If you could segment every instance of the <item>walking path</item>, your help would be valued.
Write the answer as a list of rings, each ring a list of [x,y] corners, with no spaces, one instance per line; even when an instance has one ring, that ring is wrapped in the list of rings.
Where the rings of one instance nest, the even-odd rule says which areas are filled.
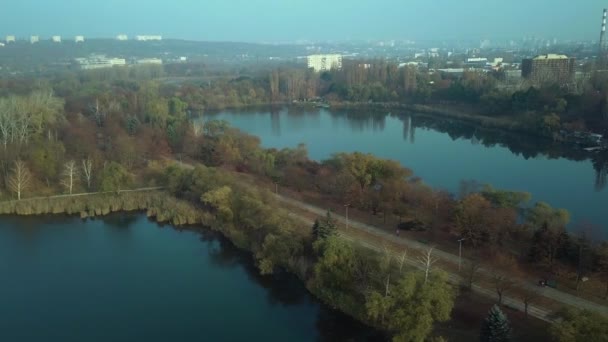
[[[584,309],[608,315],[608,307],[550,288],[544,288],[540,289],[537,285],[524,282],[519,282],[517,286],[535,291],[540,291],[540,295],[561,303],[575,307],[580,309]],[[403,246],[409,249],[422,251],[428,249],[429,246],[416,241],[390,234],[376,227],[350,219],[349,218],[348,223],[349,228],[360,230],[383,239]],[[275,195],[279,200],[290,205],[311,213],[321,216],[326,215],[326,210],[297,200],[280,195]],[[530,304],[527,309],[530,315],[549,322],[552,320],[549,317],[551,310]],[[438,249],[434,249],[432,254],[443,260],[458,265],[459,256]],[[503,295],[503,304],[519,310],[524,311],[524,304],[522,300]],[[340,234],[347,239],[355,241],[367,247],[379,251],[383,251],[383,246],[374,245],[368,241],[363,241],[348,235],[348,231]],[[496,292],[492,289],[483,288],[477,285],[473,285],[473,290],[483,295],[493,298],[497,297]],[[451,282],[458,285],[462,284],[463,280],[461,276],[452,272],[447,272]],[[418,261],[410,257],[407,261],[410,265],[421,268],[423,267]],[[332,213],[332,216],[339,222],[346,223],[346,219],[343,216]],[[291,213],[291,215],[306,221],[307,223],[312,224],[311,220],[301,215]],[[484,269],[478,270],[489,275],[490,271]]]

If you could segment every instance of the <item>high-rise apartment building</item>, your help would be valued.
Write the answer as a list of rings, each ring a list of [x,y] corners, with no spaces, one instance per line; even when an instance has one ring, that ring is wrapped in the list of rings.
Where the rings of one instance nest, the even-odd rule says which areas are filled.
[[[522,62],[522,77],[530,81],[535,84],[555,83],[559,85],[565,85],[573,82],[575,74],[575,59],[564,55],[552,54],[547,54],[528,59],[524,59]]]

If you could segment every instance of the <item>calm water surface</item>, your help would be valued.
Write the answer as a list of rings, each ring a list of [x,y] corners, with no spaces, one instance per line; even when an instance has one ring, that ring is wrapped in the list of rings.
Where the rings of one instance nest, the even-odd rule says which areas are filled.
[[[452,122],[448,123],[413,115],[375,115],[357,112],[331,112],[327,110],[289,109],[236,112],[230,111],[204,115],[203,120],[222,119],[247,132],[260,137],[265,147],[295,147],[299,143],[305,143],[311,158],[318,160],[324,159],[337,152],[361,151],[396,160],[411,169],[428,184],[456,193],[462,180],[475,180],[482,183],[490,183],[496,188],[531,192],[533,201],[545,201],[556,207],[567,208],[572,214],[572,222],[589,221],[601,226],[604,232],[608,231],[608,192],[605,188],[605,178],[608,171],[608,157],[589,159],[579,151],[554,146],[549,142],[498,132],[484,132],[477,128]]]
[[[77,218],[53,217],[24,218],[0,217],[0,341],[257,341],[355,341],[372,340],[374,332],[349,318],[321,305],[312,298],[297,279],[288,275],[262,277],[258,275],[248,255],[238,251],[224,239],[208,232],[178,231],[168,226],[162,227],[139,214],[116,214],[102,219],[83,221]]]

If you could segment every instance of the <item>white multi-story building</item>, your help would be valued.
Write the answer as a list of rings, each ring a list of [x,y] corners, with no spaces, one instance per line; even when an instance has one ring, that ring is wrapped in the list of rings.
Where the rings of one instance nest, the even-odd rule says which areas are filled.
[[[35,35],[31,35],[33,36],[30,36],[30,42],[31,44],[38,43],[40,39],[39,40],[39,36]]]
[[[156,58],[143,58],[145,59],[140,59],[135,62],[138,64],[156,64],[158,65],[163,64],[162,59]]]
[[[92,55],[87,58],[76,58],[75,61],[81,69],[86,70],[105,68],[110,68],[116,66],[126,66],[126,60],[122,58],[109,58],[104,55]]]
[[[85,41],[84,36],[80,35],[75,36],[75,40],[74,38],[75,43],[83,42]]]
[[[14,43],[16,41],[16,37],[13,35],[7,35],[5,41],[6,39],[6,43]]]
[[[324,54],[322,55],[313,55],[307,56],[307,60],[308,68],[312,68],[315,72],[326,71],[334,69],[342,69],[342,55],[336,54]]]
[[[158,41],[162,40],[162,36],[160,35],[137,35],[135,38],[135,40],[140,41],[151,41],[155,40]]]
[[[52,35],[51,40],[52,42],[59,43],[61,42],[61,36],[57,35],[53,36]]]
[[[123,41],[124,41],[128,40],[128,36],[125,34],[120,34],[116,36],[116,40]]]

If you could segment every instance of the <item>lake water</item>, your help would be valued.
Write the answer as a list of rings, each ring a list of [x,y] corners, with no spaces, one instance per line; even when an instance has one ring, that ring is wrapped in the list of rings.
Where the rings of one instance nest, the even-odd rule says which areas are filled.
[[[267,147],[295,147],[299,143],[305,143],[311,158],[318,160],[324,159],[337,152],[361,151],[396,160],[410,168],[429,185],[457,193],[461,180],[475,180],[481,183],[492,184],[495,188],[531,192],[533,201],[545,201],[553,206],[568,209],[572,215],[571,230],[578,222],[589,221],[599,226],[604,233],[608,231],[608,192],[605,188],[606,176],[608,169],[608,156],[591,155],[576,149],[555,144],[548,141],[502,132],[492,132],[459,122],[433,119],[424,116],[401,113],[394,115],[374,114],[352,111],[306,110],[294,108],[277,110],[227,111],[203,115],[203,120],[225,120],[244,131],[260,137],[263,145]]]
[[[372,330],[316,302],[298,280],[286,274],[269,277],[259,276],[249,255],[237,250],[225,240],[207,231],[179,231],[167,226],[161,227],[141,214],[114,214],[104,218],[84,221],[78,218],[48,216],[32,218],[0,216],[0,341],[105,341],[362,341],[375,334]]]

